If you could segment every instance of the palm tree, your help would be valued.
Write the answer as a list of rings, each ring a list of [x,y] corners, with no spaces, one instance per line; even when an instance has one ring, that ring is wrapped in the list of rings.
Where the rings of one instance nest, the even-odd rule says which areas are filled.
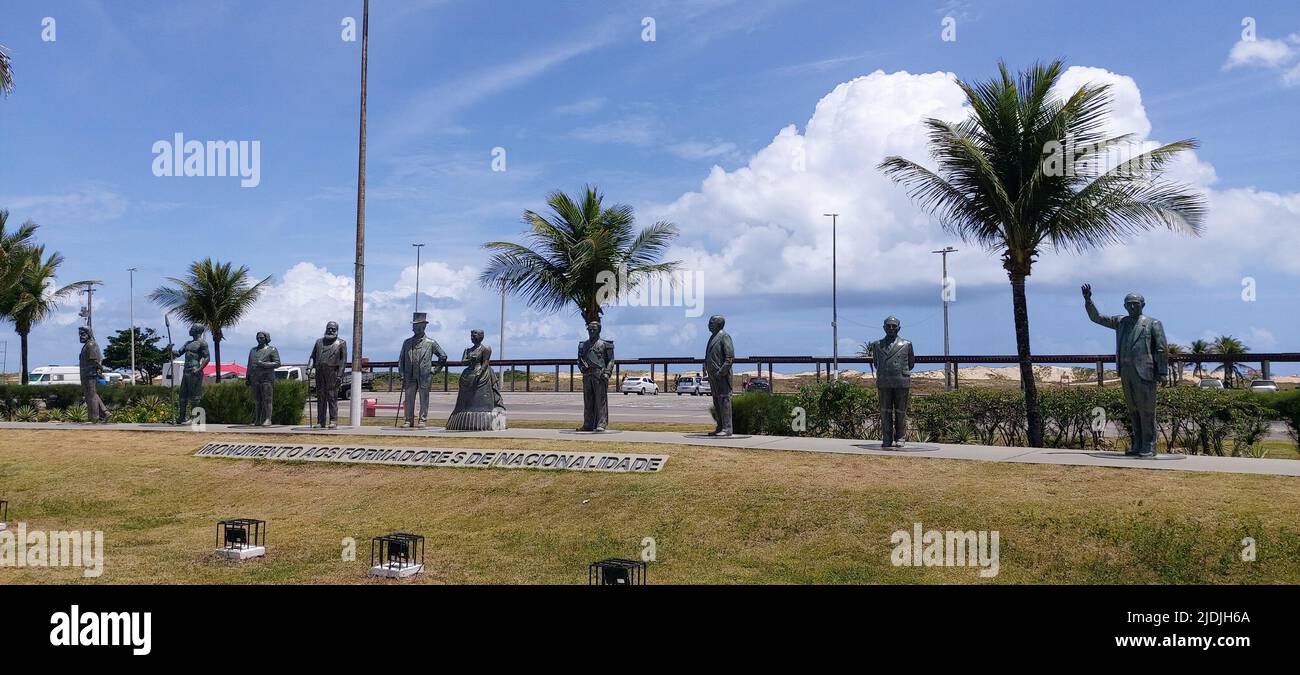
[[[1133,140],[1129,135],[1107,136],[1106,128],[1111,100],[1108,85],[1085,84],[1062,101],[1051,93],[1064,67],[1059,60],[1047,65],[1035,64],[1016,78],[999,62],[999,77],[986,82],[959,82],[973,114],[957,124],[927,118],[930,153],[938,166],[938,173],[898,156],[888,157],[878,166],[885,174],[908,188],[910,196],[938,217],[944,230],[1000,254],[1011,285],[1016,338],[1030,446],[1042,446],[1043,425],[1032,368],[1025,284],[1036,258],[1044,249],[1082,251],[1126,240],[1132,234],[1162,226],[1177,231],[1199,234],[1205,211],[1204,196],[1159,177],[1174,155],[1197,146],[1194,140],[1184,140],[1141,153],[1105,171],[1103,166],[1111,151]],[[1066,147],[1066,171],[1056,169],[1043,155]]]
[[[1211,353],[1223,355],[1244,354],[1251,350],[1241,340],[1229,335],[1224,335],[1215,338],[1210,344]],[[1224,374],[1224,383],[1226,388],[1232,388],[1238,378],[1244,377],[1238,364],[1225,360],[1220,367],[1215,369],[1215,373],[1222,370]]]
[[[76,291],[77,287],[100,282],[88,280],[78,281],[58,288],[54,284],[58,269],[65,260],[58,251],[45,256],[45,246],[23,248],[19,253],[21,270],[15,282],[0,300],[0,309],[5,317],[13,322],[20,339],[21,383],[29,382],[28,339],[32,328],[51,316],[57,309],[61,301]]]
[[[547,201],[552,213],[548,217],[526,210],[522,219],[529,227],[525,234],[531,246],[501,241],[484,243],[484,248],[495,251],[479,280],[486,287],[508,290],[525,296],[529,306],[548,311],[558,310],[572,302],[586,322],[598,321],[603,311],[601,302],[608,299],[608,278],[600,273],[620,274],[626,269],[627,284],[617,289],[621,293],[630,290],[651,274],[669,274],[677,269],[679,261],[657,262],[679,231],[671,222],[657,222],[636,232],[633,209],[625,204],[603,207],[603,195],[594,186],[587,186],[580,202],[560,191],[551,192]]]
[[[1189,354],[1191,355],[1194,366],[1194,377],[1198,379],[1204,377],[1204,362],[1203,357],[1213,353],[1211,346],[1206,340],[1200,339],[1196,339],[1190,345]]]
[[[1174,386],[1181,382],[1183,373],[1185,366],[1185,362],[1181,361],[1176,361],[1172,358],[1168,360],[1168,376],[1167,380],[1169,386]],[[1172,342],[1167,343],[1167,353],[1169,357],[1184,356],[1187,351],[1180,345]]]
[[[0,93],[7,97],[14,88],[12,62],[7,49],[4,45],[0,45]]]
[[[260,296],[271,275],[254,284],[246,265],[234,270],[232,263],[215,262],[210,258],[192,263],[187,278],[167,278],[175,287],[159,287],[149,294],[148,298],[191,324],[204,326],[212,335],[216,368],[216,381],[221,382],[221,344],[225,329],[236,324],[245,315]]]
[[[10,213],[6,210],[0,210],[0,289],[12,288],[24,268],[27,257],[28,248],[32,242],[38,226],[29,220],[11,232],[6,231],[6,224]],[[3,316],[3,308],[0,308],[0,316]]]

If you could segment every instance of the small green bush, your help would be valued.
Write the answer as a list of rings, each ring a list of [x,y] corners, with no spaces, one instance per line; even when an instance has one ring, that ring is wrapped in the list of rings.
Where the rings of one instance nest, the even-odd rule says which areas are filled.
[[[732,397],[733,421],[734,432],[742,434],[795,435],[792,429],[793,411],[796,402],[792,396],[759,391],[741,393]]]
[[[205,385],[199,405],[205,410],[206,422],[217,424],[253,424],[255,408],[250,387],[244,381]],[[292,425],[301,423],[302,416],[308,393],[308,385],[303,382],[281,380],[273,384],[272,420],[273,424]]]

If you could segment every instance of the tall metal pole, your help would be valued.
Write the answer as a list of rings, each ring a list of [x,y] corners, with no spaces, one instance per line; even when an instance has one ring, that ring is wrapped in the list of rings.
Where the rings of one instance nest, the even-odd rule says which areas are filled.
[[[501,293],[501,308],[500,329],[499,352],[498,350],[497,360],[504,359],[505,318],[506,300],[506,290],[504,284]]]
[[[366,125],[368,34],[368,16],[369,0],[364,0],[361,54],[361,66],[357,214],[354,277],[354,301],[353,324],[352,369],[349,406],[351,427],[360,427],[362,422],[362,406],[360,402],[362,387],[362,359],[364,275]]]
[[[129,306],[130,326],[130,365],[131,369],[130,376],[130,384],[134,386],[136,375],[135,348],[134,314],[133,307],[134,296],[133,293],[133,283],[134,273],[138,268],[129,268],[130,278],[129,288],[130,292]]]
[[[839,375],[838,362],[837,281],[837,223],[838,213],[828,213],[823,216],[832,217],[832,304],[833,366],[831,380],[838,380]]]
[[[413,243],[412,246],[416,248],[417,252],[416,280],[415,287],[415,306],[414,311],[418,313],[419,293],[420,267],[420,255],[422,247],[426,245],[422,243]]]
[[[941,250],[931,252],[942,255],[942,266],[941,295],[943,303],[944,343],[944,357],[948,357],[950,353],[949,328],[949,280],[946,261],[947,254],[957,252],[955,248],[948,246]],[[952,364],[946,359],[944,363],[945,377],[945,390],[952,390]]]

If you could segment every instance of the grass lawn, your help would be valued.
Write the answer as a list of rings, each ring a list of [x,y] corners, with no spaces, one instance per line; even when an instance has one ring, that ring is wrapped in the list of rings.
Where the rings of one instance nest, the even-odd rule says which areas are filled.
[[[105,573],[96,580],[85,580],[77,569],[0,567],[0,583],[411,583],[370,580],[365,574],[370,537],[397,529],[428,536],[427,572],[414,583],[586,583],[586,564],[608,556],[637,557],[643,537],[655,538],[658,560],[650,566],[650,583],[1300,583],[1300,481],[1294,478],[1112,468],[1022,465],[903,457],[851,456],[628,443],[465,438],[366,438],[365,444],[449,447],[571,449],[577,442],[592,449],[671,454],[662,473],[623,475],[531,470],[485,470],[358,466],[199,458],[190,456],[208,437],[188,433],[0,430],[0,495],[11,503],[11,521],[25,521],[29,530],[103,530],[105,538]],[[983,580],[974,568],[892,567],[890,535],[915,523],[938,530],[997,530],[1000,534],[1000,575]],[[238,564],[212,556],[216,520],[237,515],[269,520],[269,556]],[[222,441],[309,443],[303,436],[222,436]],[[1240,561],[1243,537],[1257,540],[1257,561]],[[342,539],[356,538],[357,561],[342,560]]]

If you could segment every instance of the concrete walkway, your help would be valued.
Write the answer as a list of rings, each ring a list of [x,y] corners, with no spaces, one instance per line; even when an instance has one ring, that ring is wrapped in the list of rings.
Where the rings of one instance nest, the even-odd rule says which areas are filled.
[[[1121,453],[1070,449],[1053,449],[933,443],[914,443],[901,450],[882,450],[878,441],[774,436],[738,436],[727,439],[712,439],[697,433],[636,431],[615,431],[598,434],[576,433],[570,430],[516,428],[500,431],[468,432],[445,431],[438,427],[415,431],[373,426],[325,431],[304,426],[257,427],[209,424],[202,433],[166,424],[105,424],[0,422],[0,429],[100,431],[131,431],[193,433],[200,436],[225,433],[256,434],[328,435],[344,439],[360,437],[418,438],[448,438],[452,437],[532,439],[581,442],[588,441],[687,445],[821,453],[876,455],[1020,463],[1088,466],[1291,476],[1300,476],[1300,460],[1162,454],[1153,459],[1126,458]],[[0,454],[5,447],[0,434]]]

